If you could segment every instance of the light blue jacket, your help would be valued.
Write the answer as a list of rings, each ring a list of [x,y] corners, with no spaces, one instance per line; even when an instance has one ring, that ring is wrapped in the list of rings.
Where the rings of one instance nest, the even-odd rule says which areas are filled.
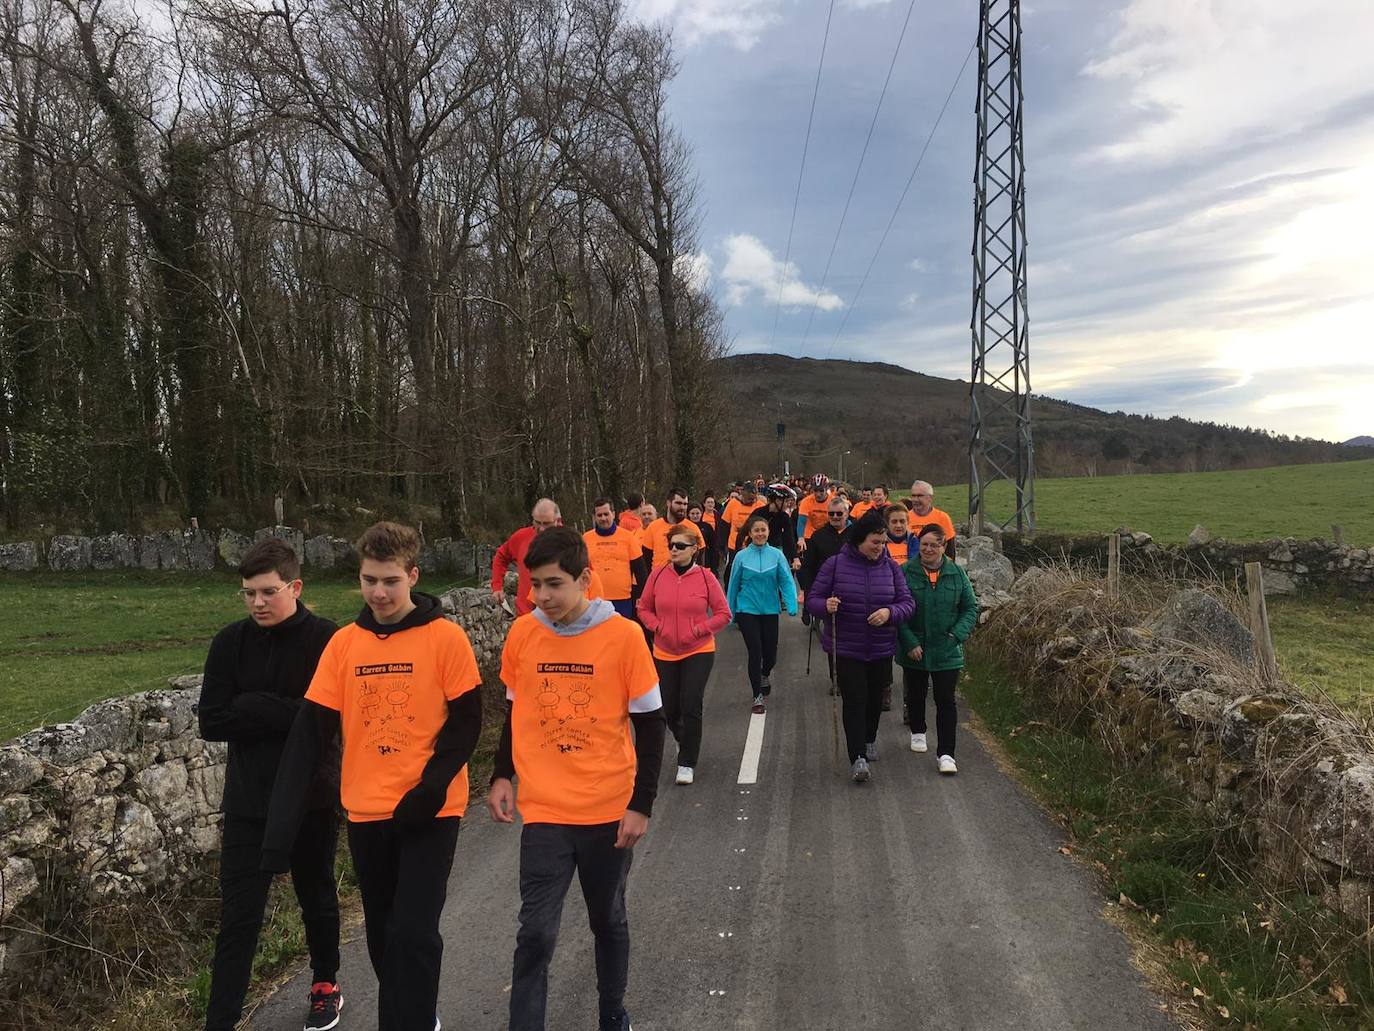
[[[732,563],[727,594],[727,604],[732,614],[745,613],[759,615],[777,615],[784,605],[789,615],[797,615],[796,585],[783,552],[774,546],[751,544],[739,551]]]

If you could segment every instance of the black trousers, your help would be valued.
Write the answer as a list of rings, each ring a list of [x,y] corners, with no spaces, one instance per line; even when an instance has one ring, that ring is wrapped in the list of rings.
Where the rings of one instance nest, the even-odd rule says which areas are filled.
[[[679,745],[678,765],[694,768],[697,764],[702,733],[704,692],[714,661],[714,652],[705,652],[677,660],[654,659],[659,674],[664,713],[668,727]]]
[[[510,1031],[544,1031],[549,968],[559,933],[564,900],[574,872],[578,874],[594,939],[600,1019],[605,1020],[621,1012],[628,981],[630,941],[624,895],[633,850],[614,848],[619,823],[584,826],[539,823],[523,825],[520,858],[521,905],[510,996]]]
[[[867,661],[839,656],[835,658],[837,679],[842,700],[843,721],[850,763],[865,754],[864,744],[876,741],[881,712],[883,689],[891,684],[892,672],[891,656]]]
[[[368,954],[379,983],[377,1031],[433,1031],[443,950],[439,925],[461,821],[459,817],[442,817],[415,828],[399,826],[392,820],[348,823],[349,842],[363,906]]]
[[[213,962],[206,1020],[207,1031],[233,1031],[240,1019],[273,875],[259,870],[265,820],[224,815],[220,871],[221,912]],[[334,981],[339,967],[339,912],[334,867],[338,836],[338,818],[331,809],[308,812],[302,824],[291,856],[291,877],[301,910],[315,981]]]
[[[903,669],[903,680],[911,732],[925,734],[927,729],[925,714],[928,689],[933,688],[936,711],[936,754],[954,756],[956,743],[957,713],[955,693],[960,671],[956,669],[931,672],[911,669]]]
[[[771,692],[762,686],[762,678],[770,674],[776,662],[779,630],[779,618],[778,614],[762,615],[746,613],[735,613],[734,618],[744,640],[747,651],[747,668],[751,689],[751,695],[766,695]]]

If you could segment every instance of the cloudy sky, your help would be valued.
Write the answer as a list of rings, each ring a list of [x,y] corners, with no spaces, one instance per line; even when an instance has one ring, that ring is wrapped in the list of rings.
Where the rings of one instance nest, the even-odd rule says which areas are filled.
[[[1374,432],[1374,85],[1369,75],[1368,39],[1374,38],[1374,2],[1361,0],[1034,0],[1023,7],[1025,116],[1032,374],[1035,391],[1109,409],[1175,414],[1334,440]],[[694,146],[702,200],[698,266],[725,309],[734,350],[887,361],[938,375],[968,377],[976,54],[958,77],[976,35],[977,0],[835,0],[791,247],[788,237],[805,133],[830,0],[629,0],[637,17],[671,23],[682,70],[672,92],[676,119]],[[900,38],[896,65],[838,240],[836,233],[883,82]],[[877,246],[928,138],[931,144],[881,251]],[[948,111],[930,135],[952,87]]]

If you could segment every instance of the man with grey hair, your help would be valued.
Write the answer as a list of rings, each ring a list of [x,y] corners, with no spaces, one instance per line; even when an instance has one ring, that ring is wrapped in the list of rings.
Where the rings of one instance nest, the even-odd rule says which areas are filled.
[[[541,498],[534,505],[531,514],[531,524],[516,531],[499,547],[493,559],[490,588],[498,605],[504,601],[504,578],[513,563],[517,569],[518,581],[515,602],[517,615],[532,612],[531,584],[524,558],[530,544],[539,533],[561,524],[561,513],[557,504],[550,498]]]
[[[912,504],[911,509],[910,532],[918,535],[922,527],[933,524],[941,527],[946,541],[952,546],[956,534],[951,517],[945,512],[933,506],[934,488],[927,481],[917,480],[912,484],[910,496]]]

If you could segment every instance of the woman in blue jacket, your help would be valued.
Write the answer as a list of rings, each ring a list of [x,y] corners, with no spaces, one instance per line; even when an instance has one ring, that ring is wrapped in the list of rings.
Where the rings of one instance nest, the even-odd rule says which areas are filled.
[[[759,512],[749,518],[744,529],[749,545],[739,550],[731,566],[727,594],[727,605],[744,640],[748,654],[748,672],[753,699],[752,712],[765,712],[765,699],[771,692],[770,675],[776,661],[780,611],[784,606],[791,617],[797,615],[797,588],[782,550],[768,544],[770,529],[768,518]]]

